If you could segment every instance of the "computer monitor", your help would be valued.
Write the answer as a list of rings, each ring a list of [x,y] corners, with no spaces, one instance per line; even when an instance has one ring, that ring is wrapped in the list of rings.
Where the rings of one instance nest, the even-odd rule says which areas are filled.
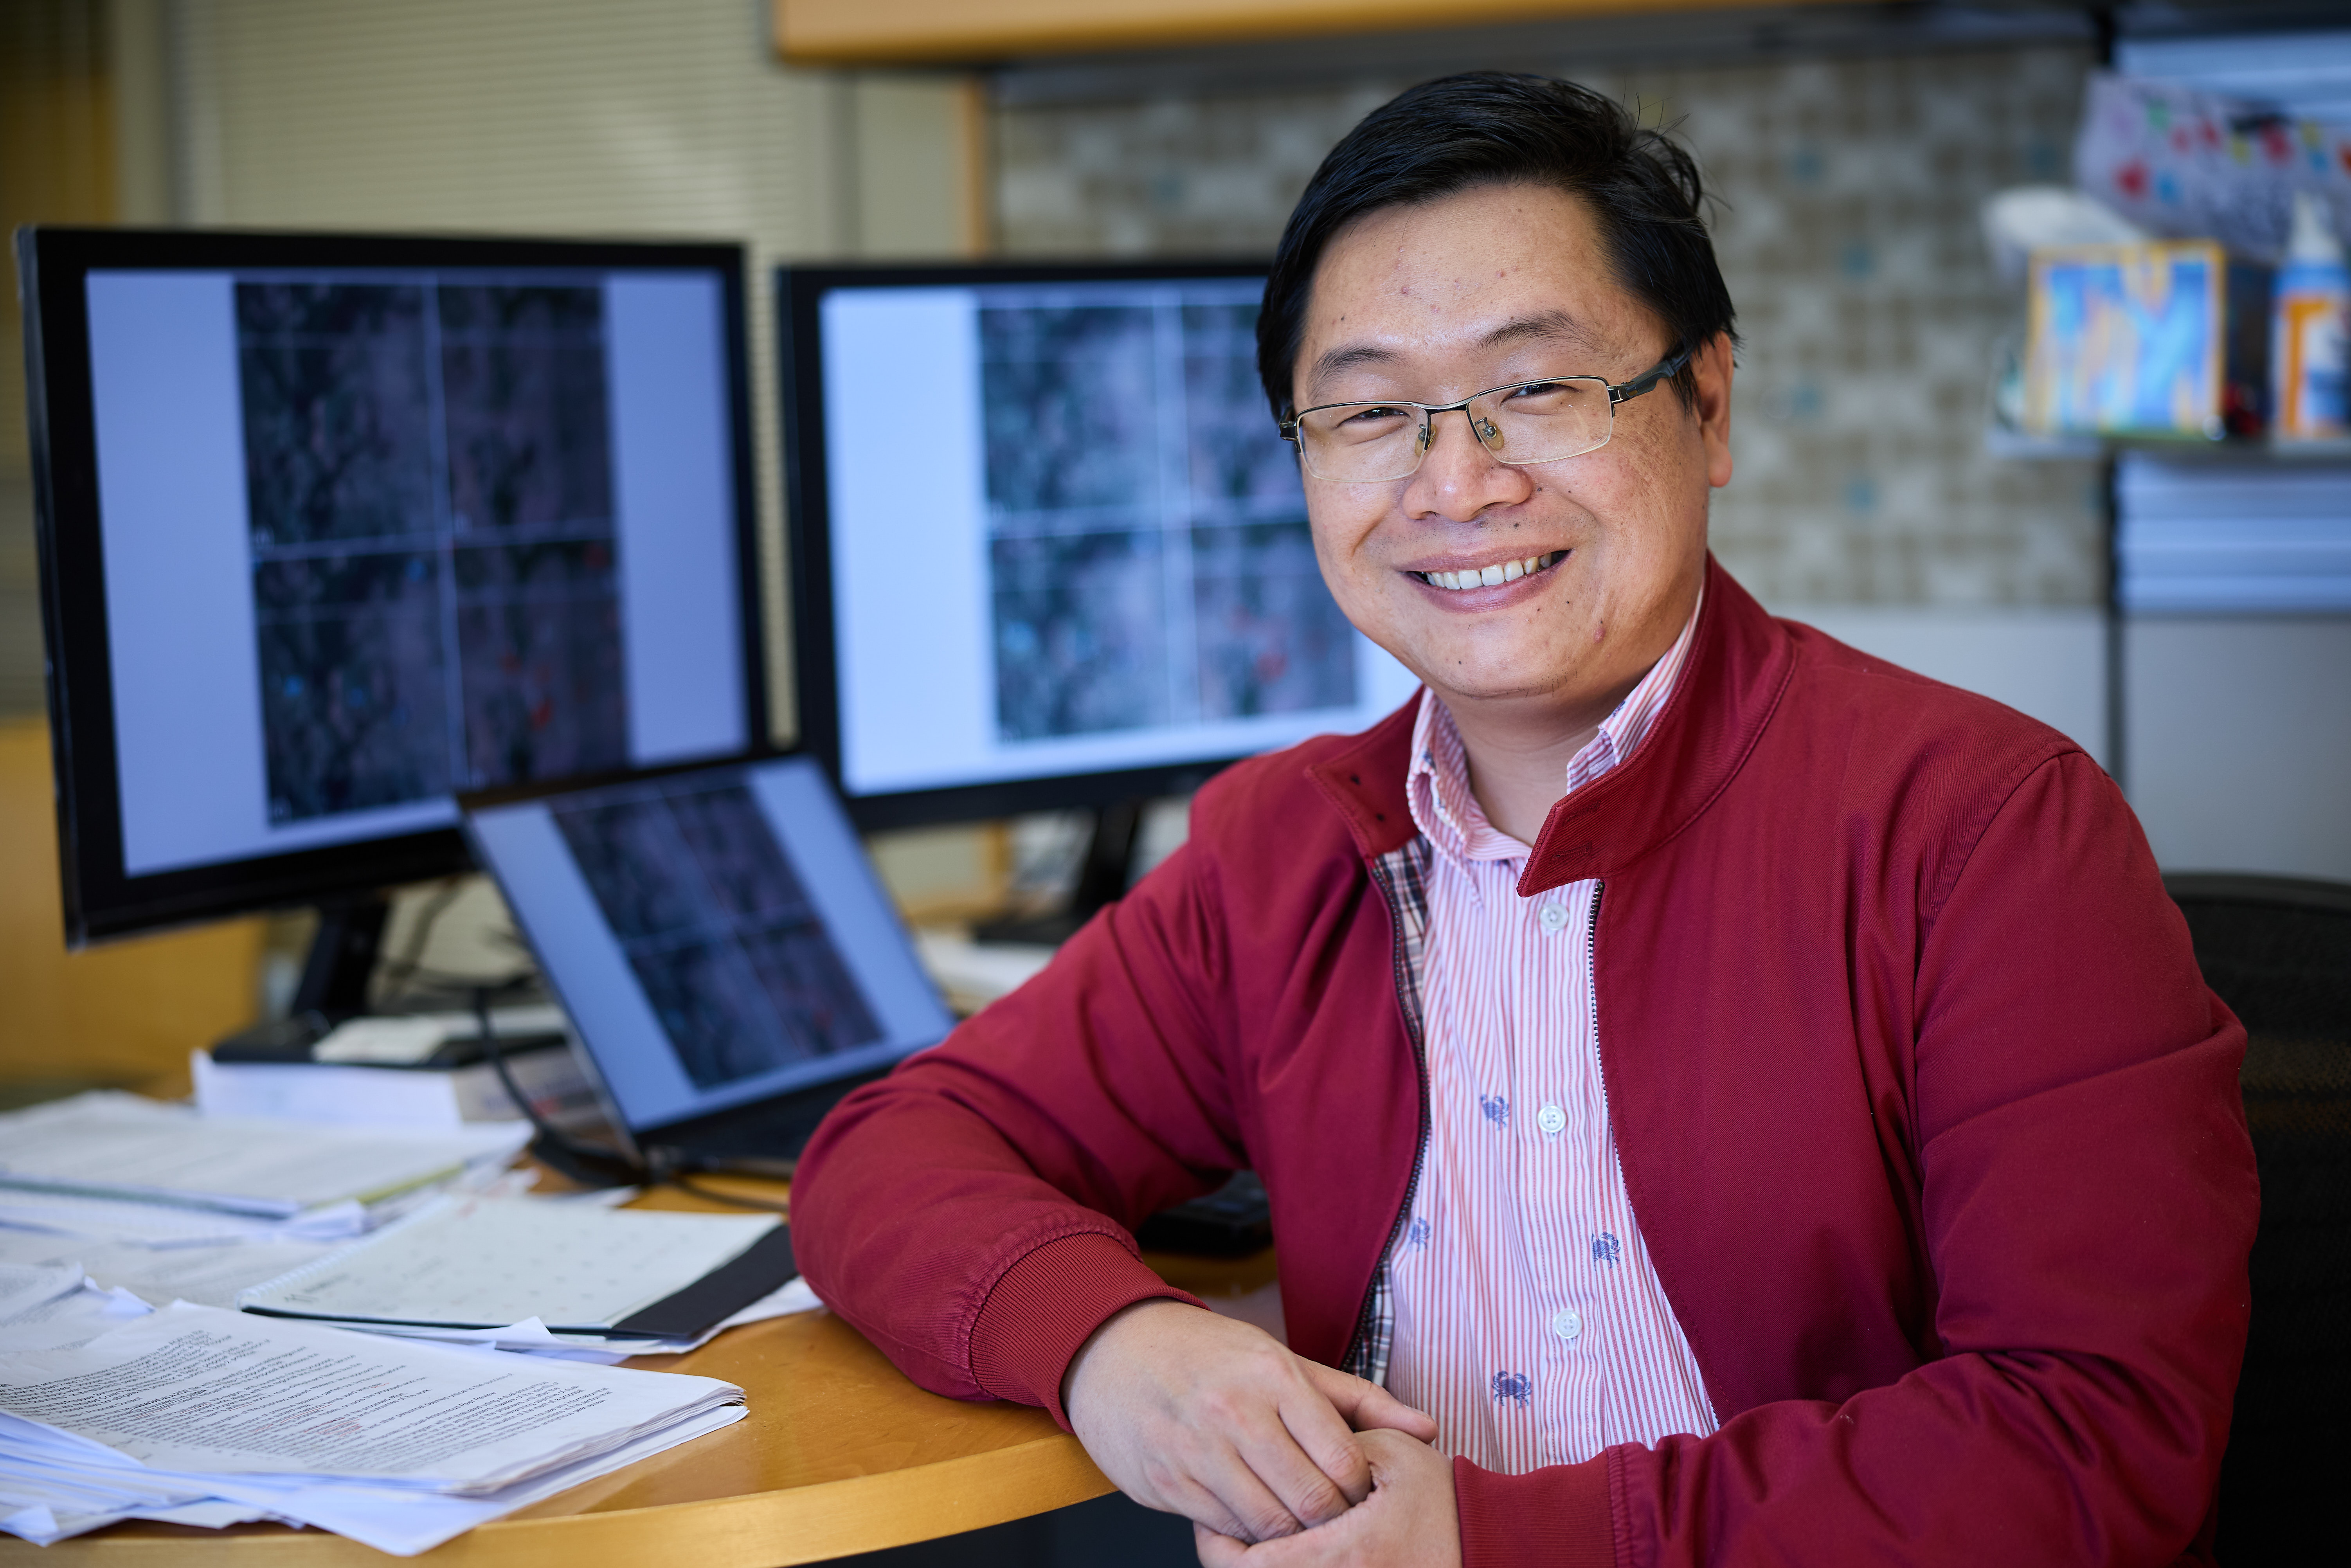
[[[744,334],[743,252],[736,246],[34,228],[18,235],[67,935],[69,944],[271,906],[335,900],[467,866],[457,791],[749,753],[766,743]]]
[[[1280,437],[1256,375],[1254,334],[1264,267],[1238,262],[778,269],[800,739],[831,770],[852,818],[870,828],[1105,802],[1188,789],[1223,763],[1322,732],[1364,728],[1412,694],[1415,678],[1346,622],[1318,572],[1294,454]]]

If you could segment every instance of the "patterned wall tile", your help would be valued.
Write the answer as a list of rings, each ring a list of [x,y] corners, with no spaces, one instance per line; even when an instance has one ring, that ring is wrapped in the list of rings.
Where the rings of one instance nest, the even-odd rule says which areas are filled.
[[[1998,340],[2021,323],[2021,304],[1996,282],[1983,250],[1977,208],[1991,191],[2027,181],[2063,181],[2088,57],[2078,49],[2039,47],[1976,53],[1593,71],[1552,68],[1635,106],[1648,122],[1672,125],[1698,154],[1717,196],[1716,245],[1745,335],[1734,408],[1735,480],[1715,501],[1713,539],[1726,564],[1769,601],[1834,603],[2081,604],[2101,599],[2106,572],[2095,464],[1993,458],[1982,447],[1984,394]],[[1006,249],[1017,254],[1105,255],[1264,253],[1314,167],[1344,130],[1405,83],[1369,79],[1340,89],[1108,104],[1007,107],[998,112],[998,224]]]

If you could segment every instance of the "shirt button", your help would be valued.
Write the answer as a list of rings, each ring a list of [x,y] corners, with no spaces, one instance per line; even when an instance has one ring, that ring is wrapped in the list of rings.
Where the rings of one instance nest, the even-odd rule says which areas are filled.
[[[1551,1327],[1555,1335],[1563,1340],[1573,1340],[1580,1334],[1583,1325],[1581,1316],[1572,1309],[1562,1308],[1553,1314],[1551,1320]]]
[[[1537,1121],[1540,1128],[1546,1135],[1556,1136],[1564,1130],[1567,1119],[1562,1109],[1555,1104],[1544,1104],[1539,1112]]]
[[[1555,903],[1540,906],[1538,917],[1541,929],[1547,934],[1556,934],[1567,924],[1568,912],[1565,906]]]

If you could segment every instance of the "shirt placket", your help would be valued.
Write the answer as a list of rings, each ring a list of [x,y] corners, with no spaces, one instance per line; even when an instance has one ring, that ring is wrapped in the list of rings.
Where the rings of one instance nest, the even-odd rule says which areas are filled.
[[[1520,1059],[1518,1094],[1526,1110],[1520,1137],[1520,1181],[1514,1194],[1525,1276],[1511,1326],[1532,1374],[1535,1424],[1520,1463],[1528,1467],[1556,1462],[1567,1433],[1585,1422],[1593,1392],[1588,1360],[1581,1351],[1593,1309],[1573,1255],[1576,1239],[1572,1230],[1579,1166],[1573,1141],[1577,1113],[1573,1072],[1561,1048],[1573,1049],[1574,1034],[1559,1006],[1574,982],[1576,888],[1572,885],[1518,904],[1511,937],[1520,950],[1515,956],[1513,1012],[1535,1021],[1520,1038],[1541,1043]]]
[[[1524,988],[1530,915],[1526,901],[1516,896],[1517,863],[1504,859],[1476,862],[1489,943],[1499,959],[1486,974],[1486,1001],[1492,1021],[1486,1082],[1501,1114],[1487,1107],[1489,1182],[1495,1218],[1507,1221],[1506,1244],[1501,1252],[1519,1277],[1481,1312],[1494,1424],[1504,1466],[1514,1474],[1529,1468],[1548,1419],[1543,1396],[1546,1377],[1540,1346],[1525,1333],[1520,1303],[1541,1273],[1537,1257],[1545,1246],[1540,1206],[1529,1203],[1531,1186],[1543,1181],[1541,1135],[1535,1126],[1541,1030],[1528,1030]]]

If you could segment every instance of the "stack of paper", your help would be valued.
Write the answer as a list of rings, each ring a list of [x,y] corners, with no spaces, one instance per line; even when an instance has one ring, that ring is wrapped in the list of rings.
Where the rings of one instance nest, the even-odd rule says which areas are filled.
[[[447,1186],[421,1188],[363,1207],[354,1203],[281,1221],[193,1207],[8,1187],[0,1177],[0,1266],[78,1269],[99,1286],[126,1291],[156,1307],[178,1300],[233,1310],[243,1294],[348,1251],[362,1234],[390,1234],[407,1219],[449,1209],[451,1199],[516,1199],[530,1188],[535,1171],[496,1171],[485,1160]],[[478,1225],[467,1233],[474,1250],[460,1257],[441,1249],[434,1259],[467,1279],[487,1252],[501,1267],[479,1271],[463,1305],[490,1311],[469,1329],[372,1324],[375,1331],[490,1345],[565,1359],[611,1364],[633,1355],[678,1353],[696,1348],[725,1328],[819,1306],[804,1284],[794,1279],[697,1330],[619,1338],[551,1331],[547,1322],[569,1323],[584,1304],[573,1294],[512,1295],[494,1303],[480,1294],[495,1281],[517,1284],[515,1267],[528,1255],[566,1266],[537,1276],[569,1290],[591,1267],[612,1289],[611,1302],[629,1310],[659,1298],[663,1278],[705,1273],[772,1229],[772,1221],[758,1217],[634,1216],[609,1224],[600,1211],[633,1195],[622,1191],[531,1199],[497,1235]],[[410,1263],[425,1235],[403,1239]]]
[[[740,1419],[741,1389],[713,1379],[559,1362],[374,1336],[181,1303],[145,1316],[140,1303],[89,1287],[77,1270],[0,1270],[0,1529],[44,1543],[129,1517],[212,1526],[265,1518],[333,1529],[390,1553],[414,1554],[501,1514]]]
[[[431,1205],[446,1189],[524,1191],[531,1173],[502,1171],[523,1133],[514,1128],[425,1138],[362,1134],[281,1122],[221,1122],[173,1106],[121,1094],[99,1093],[0,1115],[0,1264],[78,1267],[103,1286],[128,1290],[153,1305],[181,1299],[228,1309],[238,1293],[339,1249],[370,1230]]]
[[[119,1092],[98,1092],[0,1115],[0,1223],[10,1207],[30,1207],[73,1197],[162,1203],[254,1220],[304,1223],[323,1233],[364,1229],[365,1206],[454,1179],[478,1163],[503,1166],[528,1142],[531,1130],[525,1124],[494,1124],[432,1133],[329,1126],[293,1121],[206,1117],[191,1109]]]

